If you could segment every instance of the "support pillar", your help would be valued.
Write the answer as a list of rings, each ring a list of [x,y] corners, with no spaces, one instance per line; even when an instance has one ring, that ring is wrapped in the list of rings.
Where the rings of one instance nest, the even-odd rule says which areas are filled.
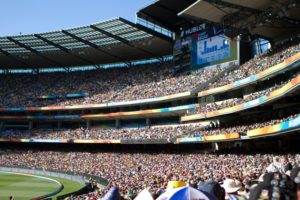
[[[116,119],[116,123],[115,124],[116,128],[119,128],[121,124],[119,123],[121,123],[120,120],[121,119]]]
[[[62,123],[60,120],[58,123],[57,121],[57,129],[61,129]]]
[[[28,129],[31,130],[32,130],[33,126],[33,122],[31,121],[29,121],[28,125]]]
[[[89,129],[90,129],[91,123],[90,119],[89,121],[88,119],[86,122],[86,128]]]
[[[146,120],[146,124],[147,126],[151,126],[151,121],[149,117],[147,117]]]

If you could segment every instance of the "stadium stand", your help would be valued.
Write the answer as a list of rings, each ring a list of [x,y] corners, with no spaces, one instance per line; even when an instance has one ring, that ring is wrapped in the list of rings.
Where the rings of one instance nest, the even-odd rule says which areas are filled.
[[[209,182],[220,189],[218,194],[209,191],[209,200],[250,199],[295,200],[300,198],[299,173],[300,161],[299,149],[300,111],[299,90],[300,82],[299,67],[300,63],[299,8],[298,1],[238,1],[234,0],[214,1],[182,1],[160,0],[138,11],[139,20],[150,24],[157,23],[161,30],[167,30],[168,36],[140,24],[135,24],[121,18],[114,19],[82,27],[54,32],[19,36],[0,37],[0,60],[2,72],[0,78],[0,166],[30,168],[92,176],[110,182],[102,189],[92,179],[93,191],[64,198],[71,200],[92,200],[105,199],[111,188],[118,187],[121,199],[132,200],[145,188],[155,198],[164,193],[171,180],[202,190],[209,189]],[[264,52],[251,51],[262,38],[270,40],[270,48]],[[217,61],[208,62],[208,66],[195,64],[191,57],[205,55],[207,59],[222,58]],[[71,71],[75,67],[91,66],[94,70]],[[40,73],[48,68],[66,70],[63,72]],[[10,70],[33,70],[33,73],[10,73]],[[200,51],[202,36],[208,40],[203,43],[203,55]],[[191,63],[175,63],[190,57]],[[213,38],[221,29],[220,39]],[[234,59],[224,58],[230,54],[235,54]],[[175,47],[178,43],[183,47],[179,50]],[[196,43],[197,51],[191,51]],[[103,69],[100,65],[107,65],[111,66]],[[273,30],[276,26],[283,30]],[[227,51],[231,44],[232,49]]]

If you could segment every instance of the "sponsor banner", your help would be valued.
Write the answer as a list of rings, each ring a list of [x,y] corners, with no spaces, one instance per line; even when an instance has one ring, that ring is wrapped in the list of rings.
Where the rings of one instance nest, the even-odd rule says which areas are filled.
[[[240,134],[238,133],[231,133],[229,134],[224,134],[208,136],[191,137],[189,138],[177,138],[176,143],[193,143],[197,142],[214,141],[231,140],[236,139],[240,139]]]
[[[51,116],[41,115],[35,115],[33,116],[0,116],[0,119],[5,120],[62,120],[69,119],[67,120],[81,119],[80,116],[81,115],[55,115]]]
[[[115,102],[107,103],[107,107],[114,106],[123,106],[127,105],[128,106],[138,104],[151,103],[163,101],[174,99],[186,97],[190,96],[192,94],[189,92],[182,92],[184,93],[180,93],[166,96],[154,98],[144,99],[132,101],[124,102]]]
[[[119,140],[76,140],[68,139],[70,140],[64,139],[12,139],[0,138],[0,142],[7,142],[24,143],[67,143],[86,144],[119,144],[122,142]]]
[[[292,64],[298,61],[299,61],[300,57],[300,52],[292,56],[281,63],[280,63],[261,72],[255,75],[250,76],[244,79],[236,81],[232,83],[222,86],[199,92],[198,95],[200,97],[227,91],[231,89],[232,89],[243,86],[256,81],[260,79],[264,78],[274,73],[289,67]]]
[[[67,141],[69,140],[57,139],[29,139],[29,142],[32,143],[68,143]],[[21,142],[23,142],[23,139],[21,139]]]
[[[168,139],[121,139],[121,144],[165,144],[170,143],[170,140]]]
[[[55,115],[51,116],[47,115],[21,116],[0,116],[0,119],[5,120],[61,120],[66,119],[70,120],[83,119],[93,119],[117,117],[122,117],[138,115],[142,115],[155,114],[171,112],[178,111],[182,111],[191,109],[195,109],[198,105],[199,104],[192,104],[188,105],[180,106],[175,107],[159,109],[145,110],[138,111],[120,112],[104,114],[96,114],[76,115]]]
[[[297,77],[293,79],[285,85],[278,89],[273,91],[268,95],[265,95],[258,98],[254,100],[241,104],[231,107],[226,108],[219,110],[213,111],[206,114],[201,114],[189,115],[181,117],[181,121],[183,122],[208,118],[214,117],[222,115],[229,114],[241,111],[247,109],[255,107],[268,102],[269,101],[273,99],[281,97],[285,95],[300,84],[300,75],[297,76]]]
[[[39,107],[32,107],[12,108],[0,108],[0,111],[12,112],[19,111],[25,112],[26,111],[43,111],[64,110],[68,110],[87,109],[106,108],[116,106],[129,106],[138,104],[151,103],[165,101],[174,99],[183,98],[187,97],[191,95],[191,92],[182,92],[184,93],[180,93],[161,97],[145,99],[138,100],[134,101],[120,102],[115,102],[99,104],[89,104],[83,105],[63,106],[59,106]]]
[[[176,143],[187,143],[200,142],[204,141],[202,137],[200,137],[202,136],[198,137],[184,138],[178,138],[176,139]]]
[[[69,140],[69,143],[76,143],[85,144],[83,143],[90,144],[120,144],[121,142],[121,140]]]
[[[89,96],[89,94],[87,93],[76,93],[72,94],[68,94],[64,97],[67,98],[81,98]]]
[[[42,100],[54,100],[62,98],[60,95],[44,95],[42,96],[38,96],[37,99]]]
[[[140,115],[144,115],[155,114],[171,112],[178,111],[182,111],[191,109],[195,109],[198,105],[199,104],[189,104],[191,105],[180,106],[168,108],[158,109],[147,110],[137,111],[122,112],[103,114],[93,114],[81,115],[81,118],[84,119],[95,119],[113,117],[119,117],[132,116],[136,115],[136,116]]]
[[[225,140],[240,139],[240,134],[238,133],[231,133],[229,134],[224,134],[216,135],[208,136],[204,136],[204,141],[216,141]]]
[[[80,98],[85,97],[89,95],[88,93],[76,93],[72,94],[68,94],[64,96],[60,95],[48,95],[38,96],[37,99],[42,100],[53,100],[65,98]]]
[[[263,127],[263,128],[256,129],[248,131],[247,134],[248,137],[252,137],[266,135],[277,133],[283,131],[300,127],[300,116],[299,116],[295,118],[275,125]]]
[[[16,139],[12,138],[10,139],[4,138],[0,138],[0,142],[6,142],[23,143],[67,143],[68,140],[58,139],[54,140],[56,139]]]

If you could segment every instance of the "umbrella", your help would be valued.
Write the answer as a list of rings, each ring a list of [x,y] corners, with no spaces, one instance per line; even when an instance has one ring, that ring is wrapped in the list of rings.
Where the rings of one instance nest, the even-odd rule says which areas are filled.
[[[216,200],[216,198],[211,195],[207,193],[196,189],[188,186],[186,187],[176,188],[176,189],[168,191],[164,193],[156,199],[159,200]]]
[[[120,200],[120,198],[119,189],[116,187],[112,187],[106,194],[102,199],[103,200]]]
[[[152,196],[151,195],[147,189],[145,189],[140,193],[138,195],[134,200],[153,200]]]

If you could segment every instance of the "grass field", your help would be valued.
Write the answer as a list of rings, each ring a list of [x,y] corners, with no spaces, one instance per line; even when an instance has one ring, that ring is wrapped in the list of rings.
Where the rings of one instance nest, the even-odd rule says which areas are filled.
[[[78,190],[84,186],[80,184],[72,181],[64,179],[49,177],[53,181],[39,177],[29,176],[18,174],[14,174],[4,173],[0,172],[0,200],[7,200],[10,195],[14,195],[16,200],[28,200],[32,198],[44,195],[49,194],[59,189],[60,185],[53,180],[57,181],[64,185],[64,188],[59,194],[55,195],[53,199],[57,196],[69,193]]]

